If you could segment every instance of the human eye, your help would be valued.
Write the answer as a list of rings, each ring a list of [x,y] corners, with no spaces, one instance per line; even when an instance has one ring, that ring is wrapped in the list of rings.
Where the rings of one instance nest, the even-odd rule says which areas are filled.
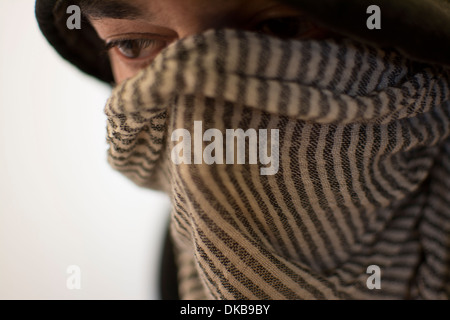
[[[284,39],[294,39],[317,38],[325,36],[327,32],[312,22],[309,18],[302,14],[297,12],[284,9],[285,10],[274,10],[274,12],[270,12],[263,14],[253,21],[251,28],[252,31]]]
[[[269,19],[264,21],[255,26],[255,31],[266,34],[275,36],[281,38],[290,38],[294,39],[303,37],[309,34],[314,30],[314,26],[310,23],[296,17],[284,17],[280,18]]]
[[[118,39],[113,39],[106,42],[106,50],[112,50],[116,53],[121,57],[128,60],[133,60],[140,61],[154,58],[156,55],[168,45],[168,41],[163,39],[153,38],[145,38],[127,39],[122,38]]]

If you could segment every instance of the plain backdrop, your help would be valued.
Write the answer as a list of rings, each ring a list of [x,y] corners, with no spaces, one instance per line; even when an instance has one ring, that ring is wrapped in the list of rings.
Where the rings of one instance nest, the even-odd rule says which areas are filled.
[[[33,0],[0,0],[0,273],[0,299],[159,299],[157,290],[160,253],[170,205],[167,196],[153,191],[139,188],[120,174],[112,170],[106,162],[106,119],[103,109],[111,89],[92,78],[85,75],[59,57],[42,36],[35,21]],[[81,268],[81,290],[69,290],[66,285],[68,277],[67,268],[73,264]]]

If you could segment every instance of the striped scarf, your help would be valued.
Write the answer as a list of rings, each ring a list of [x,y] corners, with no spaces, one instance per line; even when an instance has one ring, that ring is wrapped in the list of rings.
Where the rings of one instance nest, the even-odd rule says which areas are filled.
[[[146,68],[114,89],[105,109],[108,119],[109,163],[140,186],[161,190],[168,193],[172,199],[171,232],[176,248],[181,298],[186,299],[445,299],[450,296],[450,105],[449,75],[445,69],[409,61],[394,51],[376,49],[348,39],[322,40],[282,40],[257,34],[231,30],[212,30],[203,34],[183,39],[169,46]],[[260,175],[261,164],[173,164],[171,152],[178,142],[171,139],[172,132],[180,127],[194,133],[194,121],[202,121],[203,129],[279,129],[279,171],[273,175]],[[368,287],[368,267],[375,265],[381,270],[380,289]]]

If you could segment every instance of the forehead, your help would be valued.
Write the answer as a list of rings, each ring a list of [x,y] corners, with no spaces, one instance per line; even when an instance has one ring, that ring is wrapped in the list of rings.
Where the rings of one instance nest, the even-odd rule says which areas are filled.
[[[232,9],[256,9],[280,2],[273,0],[183,0],[79,0],[83,13],[91,18],[133,19],[146,18],[151,14],[157,16],[166,15],[170,12],[184,11],[188,13],[197,12],[206,12],[212,14],[225,11]]]
[[[206,24],[212,20],[220,25],[220,21],[225,22],[231,19],[235,22],[247,20],[256,13],[276,4],[279,5],[279,1],[269,0],[155,0],[79,0],[82,4],[82,10],[100,34],[104,30],[110,32],[120,32],[124,29],[144,27],[148,24],[155,26],[171,28],[179,28],[206,23]]]
[[[127,0],[129,1],[121,0],[80,0],[80,6],[84,14],[92,18],[99,19],[103,18],[120,19],[132,19],[137,18],[144,14],[147,10],[151,2],[156,1],[156,0],[149,1],[145,0]]]

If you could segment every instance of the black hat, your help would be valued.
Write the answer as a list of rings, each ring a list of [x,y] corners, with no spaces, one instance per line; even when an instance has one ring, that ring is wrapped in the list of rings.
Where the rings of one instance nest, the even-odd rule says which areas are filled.
[[[310,15],[316,22],[341,34],[375,46],[394,48],[413,60],[442,65],[450,67],[450,0],[279,0],[295,7]],[[83,71],[107,83],[113,83],[114,81],[108,57],[105,53],[103,43],[87,20],[83,20],[81,29],[69,29],[66,24],[68,19],[67,8],[77,2],[68,0],[37,0],[35,9],[38,23],[43,34],[60,55],[75,65]],[[371,29],[366,25],[371,12],[367,9],[373,5],[377,5],[381,12],[381,29]]]

